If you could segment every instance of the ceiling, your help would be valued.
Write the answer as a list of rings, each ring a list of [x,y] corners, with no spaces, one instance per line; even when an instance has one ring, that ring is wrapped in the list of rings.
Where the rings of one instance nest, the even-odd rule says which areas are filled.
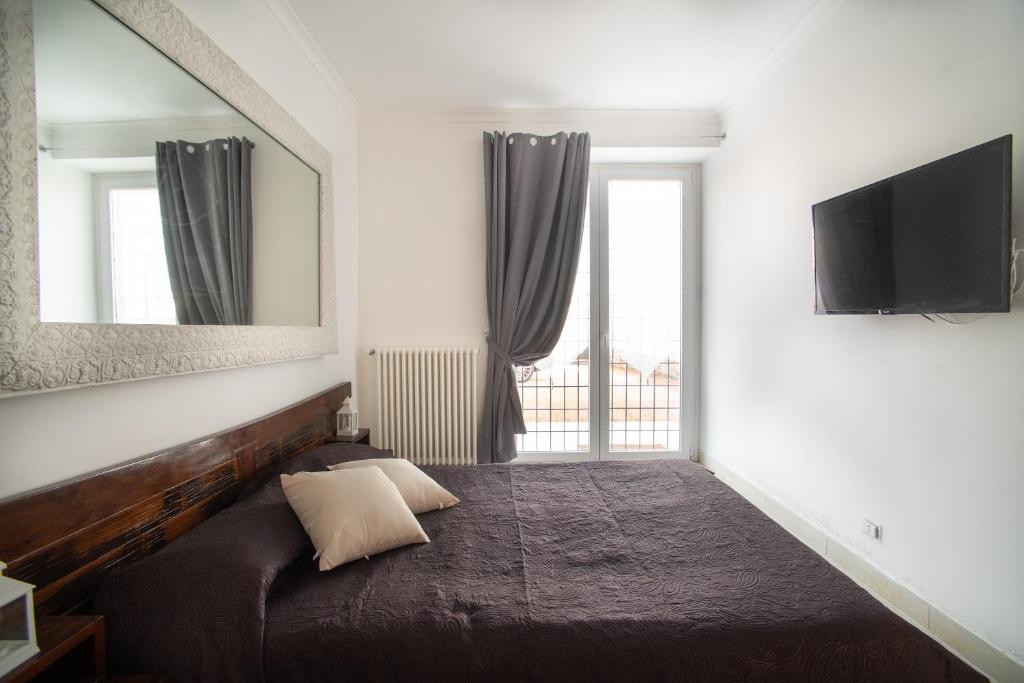
[[[33,4],[33,19],[38,118],[50,124],[69,124],[234,115],[235,110],[158,51],[93,4],[79,0],[36,0]]]
[[[286,0],[364,110],[539,109],[716,109],[782,42],[819,0],[515,0]]]

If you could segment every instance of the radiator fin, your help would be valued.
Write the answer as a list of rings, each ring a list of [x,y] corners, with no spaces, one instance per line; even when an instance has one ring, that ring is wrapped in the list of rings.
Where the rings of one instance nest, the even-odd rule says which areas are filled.
[[[376,438],[378,447],[394,449],[395,454],[420,465],[475,464],[477,435],[475,418],[478,350],[471,348],[447,349],[381,349],[376,351],[376,364],[378,395]]]

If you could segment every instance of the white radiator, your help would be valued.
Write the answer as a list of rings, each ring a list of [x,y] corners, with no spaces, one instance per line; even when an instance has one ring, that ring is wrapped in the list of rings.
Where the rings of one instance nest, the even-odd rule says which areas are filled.
[[[378,448],[392,448],[396,455],[418,464],[475,464],[477,451],[476,398],[478,349],[470,348],[455,349],[380,349],[375,352],[378,390],[377,432]]]

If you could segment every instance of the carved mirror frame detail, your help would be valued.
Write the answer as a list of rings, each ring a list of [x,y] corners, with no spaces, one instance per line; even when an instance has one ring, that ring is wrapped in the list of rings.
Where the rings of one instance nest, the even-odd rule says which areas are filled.
[[[331,156],[326,150],[179,10],[168,0],[93,0],[283,144],[320,174],[320,327],[267,326],[194,326],[40,323],[37,206],[37,143],[31,0],[4,0],[0,5],[0,217],[0,397],[327,355],[337,351]]]

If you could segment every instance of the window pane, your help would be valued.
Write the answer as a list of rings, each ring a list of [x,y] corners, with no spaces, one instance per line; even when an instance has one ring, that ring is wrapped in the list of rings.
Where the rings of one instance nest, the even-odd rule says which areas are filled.
[[[157,190],[153,188],[128,188],[109,190],[112,289],[114,322],[125,324],[177,324],[176,314],[168,276]]]
[[[679,406],[681,342],[681,212],[682,184],[678,181],[656,180],[613,180],[608,183],[609,345],[609,450],[677,450],[679,446],[680,414]]]

